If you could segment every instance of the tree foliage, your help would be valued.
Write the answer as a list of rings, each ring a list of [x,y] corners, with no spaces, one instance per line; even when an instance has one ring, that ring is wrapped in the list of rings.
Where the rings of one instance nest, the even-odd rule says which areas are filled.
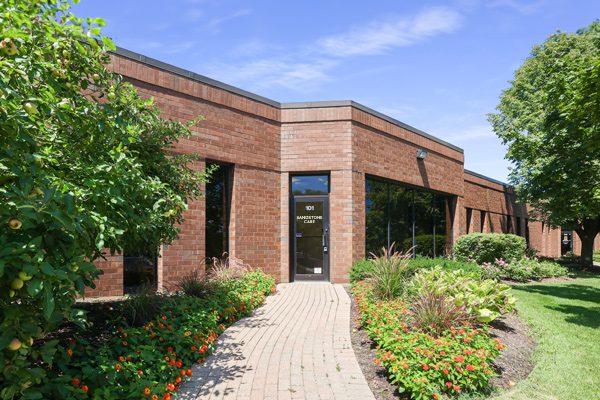
[[[533,206],[537,217],[554,225],[575,229],[583,243],[582,255],[586,264],[591,264],[591,243],[600,229],[600,22],[597,21],[573,34],[559,32],[551,36],[541,45],[534,47],[530,56],[516,72],[510,87],[502,93],[496,113],[488,116],[495,132],[508,146],[507,158],[514,164],[510,178],[522,200]]]
[[[110,50],[114,49],[112,42],[99,34],[104,22],[100,19],[79,19],[69,11],[70,3],[65,0],[0,0],[0,398],[25,397],[29,387],[43,379],[44,369],[30,367],[38,358],[50,362],[54,349],[51,343],[39,348],[34,340],[44,336],[65,318],[77,318],[71,314],[71,304],[100,273],[92,262],[102,256],[104,248],[117,253],[126,246],[153,249],[176,238],[178,231],[174,226],[181,221],[188,200],[199,195],[199,184],[206,176],[192,167],[194,156],[175,155],[170,152],[175,141],[190,134],[188,126],[162,119],[152,101],[141,99],[132,86],[110,71]]]

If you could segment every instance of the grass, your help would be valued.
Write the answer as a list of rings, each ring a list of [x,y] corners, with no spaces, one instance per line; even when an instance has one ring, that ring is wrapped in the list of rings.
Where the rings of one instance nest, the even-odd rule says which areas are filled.
[[[597,399],[600,392],[600,277],[596,275],[580,275],[579,279],[558,283],[540,283],[514,286],[513,291],[518,300],[517,307],[520,315],[532,329],[532,333],[538,344],[534,357],[535,367],[529,377],[511,389],[495,397],[494,400],[505,400],[512,399],[527,400],[558,399],[562,400]]]

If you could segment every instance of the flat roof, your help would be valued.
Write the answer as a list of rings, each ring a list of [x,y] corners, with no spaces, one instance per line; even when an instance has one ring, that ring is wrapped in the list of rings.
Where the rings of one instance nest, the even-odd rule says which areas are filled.
[[[239,88],[208,77],[141,54],[119,47],[118,47],[113,53],[123,57],[127,58],[167,71],[226,91],[258,102],[282,109],[314,108],[343,107],[349,106],[354,107],[405,129],[409,131],[443,145],[461,153],[465,153],[463,149],[414,127],[352,100],[330,101],[302,102],[295,102],[281,103],[273,100]]]
[[[513,188],[510,184],[494,179],[476,172],[470,170],[464,169],[465,174],[469,174],[488,181],[498,184],[503,186]]]

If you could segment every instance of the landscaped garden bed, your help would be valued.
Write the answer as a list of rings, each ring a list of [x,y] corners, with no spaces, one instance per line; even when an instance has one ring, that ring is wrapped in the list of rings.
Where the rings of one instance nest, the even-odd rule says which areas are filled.
[[[46,375],[38,381],[21,382],[18,388],[11,386],[3,390],[1,398],[12,398],[11,390],[22,390],[24,385],[29,386],[23,392],[24,398],[113,399],[169,399],[183,380],[192,375],[191,366],[204,361],[214,348],[219,334],[239,318],[250,315],[253,310],[262,304],[266,296],[275,290],[274,279],[259,270],[251,270],[234,277],[222,276],[217,279],[207,280],[190,278],[182,286],[183,291],[173,295],[140,294],[122,302],[86,306],[96,313],[91,315],[97,326],[85,328],[69,324],[34,346],[31,353],[41,355],[43,362],[34,368],[45,369]],[[19,360],[19,349],[14,352],[15,360]]]
[[[351,269],[352,292],[355,303],[355,323],[353,343],[359,350],[362,367],[370,378],[377,399],[398,397],[419,399],[486,395],[492,393],[495,388],[510,388],[527,376],[533,367],[531,355],[535,346],[528,329],[513,312],[515,301],[507,283],[568,276],[568,270],[557,262],[537,259],[527,255],[524,239],[513,235],[479,235],[465,236],[463,246],[459,245],[453,259],[414,258],[385,250],[382,256],[358,262]],[[366,366],[364,361],[372,351],[375,365]],[[507,344],[512,348],[508,351],[504,351]]]

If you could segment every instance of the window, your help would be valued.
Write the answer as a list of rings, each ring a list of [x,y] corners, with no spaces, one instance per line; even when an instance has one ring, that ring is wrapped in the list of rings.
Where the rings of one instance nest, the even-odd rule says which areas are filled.
[[[466,208],[466,233],[469,234],[470,232],[471,225],[472,215],[473,210],[470,208]]]
[[[158,252],[145,249],[135,249],[130,246],[125,248],[123,259],[123,285],[124,293],[128,294],[138,292],[143,288],[148,286],[156,290],[157,286],[157,261]]]
[[[516,233],[518,236],[522,236],[521,222],[521,218],[520,217],[516,217]]]
[[[407,251],[414,248],[414,255],[437,256],[444,254],[449,227],[447,223],[449,212],[449,196],[412,188],[367,177],[365,184],[366,194],[365,243],[367,255],[371,253],[379,254],[382,248],[395,243],[395,249],[401,251]]]
[[[205,205],[206,209],[205,218],[205,258],[210,261],[213,258],[221,258],[224,253],[228,252],[228,246],[229,234],[228,236],[230,205],[231,176],[232,166],[224,164],[207,163],[207,169],[212,168],[217,168],[213,173],[210,179],[205,186]]]
[[[513,233],[512,218],[512,216],[508,215],[506,217],[506,232],[504,233]]]
[[[486,212],[484,211],[480,211],[480,233],[483,233],[485,230]]]
[[[366,179],[366,219],[365,235],[366,243],[366,251],[367,257],[371,253],[378,254],[382,247],[389,247],[388,226],[388,188],[386,183],[379,181]]]
[[[325,195],[329,193],[329,179],[328,175],[300,175],[292,177],[292,195]]]

